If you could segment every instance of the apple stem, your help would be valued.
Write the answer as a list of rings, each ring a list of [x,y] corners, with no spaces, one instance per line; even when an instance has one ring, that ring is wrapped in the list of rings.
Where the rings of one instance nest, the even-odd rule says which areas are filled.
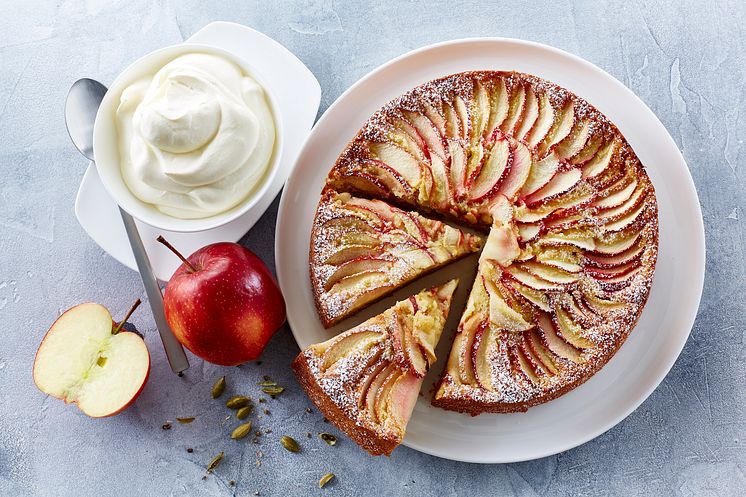
[[[196,272],[197,268],[192,264],[172,245],[161,235],[157,236],[157,241],[164,245],[174,253],[187,267],[191,272]]]
[[[122,320],[114,330],[111,334],[115,335],[120,332],[121,329],[125,322],[130,318],[133,313],[141,303],[141,300],[138,298],[133,304]]]

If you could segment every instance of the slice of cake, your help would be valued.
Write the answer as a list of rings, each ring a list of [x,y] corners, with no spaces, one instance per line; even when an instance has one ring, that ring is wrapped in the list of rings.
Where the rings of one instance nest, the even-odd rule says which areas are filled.
[[[424,376],[436,359],[434,352],[447,319],[452,295],[457,285],[457,280],[453,280],[444,285],[426,290],[396,304],[382,313],[347,331],[325,342],[309,346],[297,356],[292,365],[301,385],[326,418],[372,455],[390,454],[402,441],[407,424],[417,399]]]
[[[325,327],[329,327],[409,282],[446,264],[478,251],[483,243],[481,238],[438,221],[426,218],[416,213],[404,211],[379,200],[371,200],[354,197],[349,194],[325,190],[318,206],[311,236],[310,273],[315,300],[320,318]]]

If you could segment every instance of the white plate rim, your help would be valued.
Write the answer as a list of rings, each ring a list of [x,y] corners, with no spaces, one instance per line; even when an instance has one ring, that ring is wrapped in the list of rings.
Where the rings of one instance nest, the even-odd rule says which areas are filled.
[[[437,449],[426,443],[414,442],[405,438],[404,445],[419,451],[440,457],[466,462],[489,463],[504,463],[531,460],[552,455],[578,446],[602,434],[619,423],[640,406],[661,383],[679,356],[688,338],[697,315],[704,283],[705,267],[705,248],[704,225],[695,185],[684,159],[672,138],[658,118],[642,100],[615,78],[586,60],[557,48],[534,42],[511,38],[488,37],[459,39],[432,44],[406,53],[382,65],[365,75],[349,88],[328,108],[317,122],[298,156],[297,162],[283,192],[277,218],[275,255],[279,283],[286,297],[291,294],[292,286],[297,284],[290,273],[285,272],[289,231],[286,221],[296,187],[296,182],[302,169],[299,165],[304,159],[307,151],[320,134],[327,131],[327,122],[334,118],[335,110],[359,88],[370,79],[392,67],[428,52],[454,46],[483,43],[514,44],[544,51],[569,60],[590,70],[613,87],[614,91],[621,92],[636,102],[645,113],[641,118],[663,131],[665,141],[662,145],[677,159],[672,167],[677,167],[684,189],[681,193],[690,212],[692,225],[688,231],[693,235],[690,247],[697,267],[689,267],[691,289],[689,306],[683,309],[681,319],[683,323],[676,334],[670,333],[673,340],[669,345],[666,359],[658,365],[656,376],[620,411],[601,425],[567,442],[536,450],[530,454],[517,457],[504,456],[488,457],[473,457],[462,454],[454,455],[447,450]],[[306,345],[298,330],[303,328],[293,315],[293,302],[288,302],[288,322],[299,346]],[[442,358],[436,367],[442,367]]]

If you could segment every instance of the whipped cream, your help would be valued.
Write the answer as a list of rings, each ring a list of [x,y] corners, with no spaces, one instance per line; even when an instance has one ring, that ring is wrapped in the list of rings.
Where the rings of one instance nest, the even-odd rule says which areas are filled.
[[[225,212],[240,203],[260,184],[268,168],[273,151],[275,136],[274,120],[262,87],[234,63],[220,56],[203,53],[192,53],[177,57],[154,73],[138,80],[123,91],[116,113],[121,170],[126,185],[137,198],[154,206],[165,214],[182,219],[204,218]]]

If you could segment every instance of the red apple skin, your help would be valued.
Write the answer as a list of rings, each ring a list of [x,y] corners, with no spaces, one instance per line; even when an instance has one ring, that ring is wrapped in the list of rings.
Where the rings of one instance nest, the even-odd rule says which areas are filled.
[[[284,324],[286,316],[284,299],[274,278],[264,263],[252,252],[237,243],[220,242],[201,248],[186,259],[198,270],[193,271],[184,263],[174,273],[167,285],[164,297],[164,307],[167,320],[178,340],[195,355],[214,364],[230,366],[257,359],[274,333]]]

